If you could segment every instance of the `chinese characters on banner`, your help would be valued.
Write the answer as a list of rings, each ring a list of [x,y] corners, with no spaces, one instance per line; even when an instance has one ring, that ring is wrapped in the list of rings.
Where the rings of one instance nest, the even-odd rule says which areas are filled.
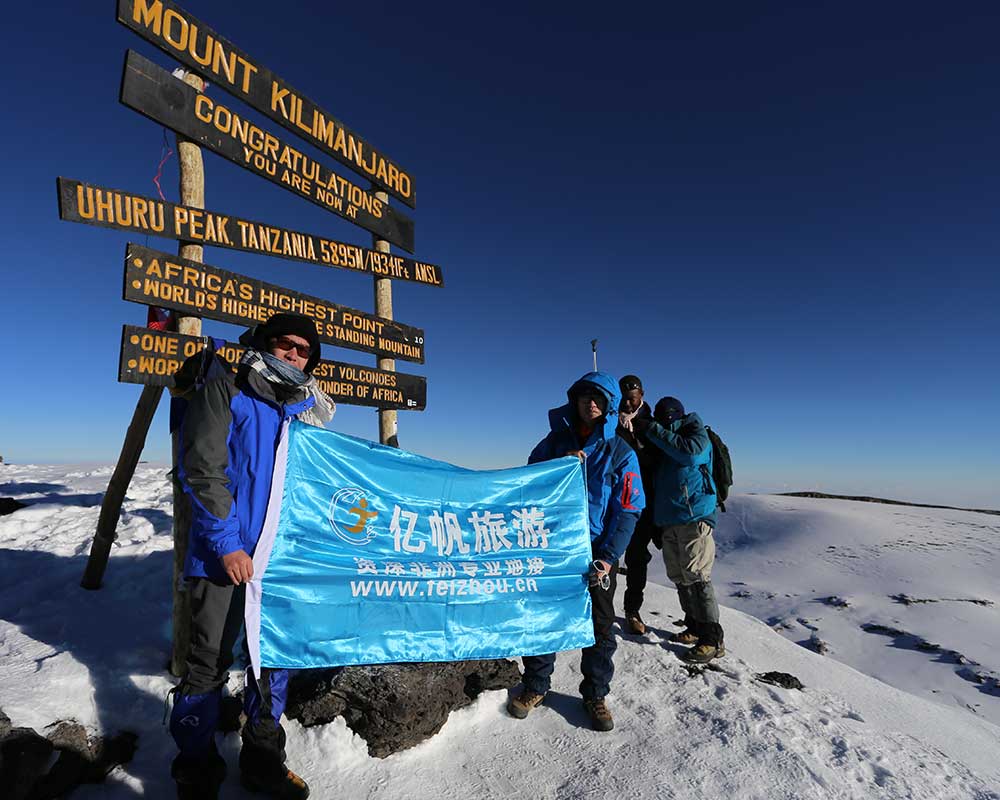
[[[321,429],[292,423],[282,441],[266,529],[254,557],[256,577],[248,593],[247,622],[254,665],[300,668],[367,663],[433,661],[520,656],[582,647],[594,641],[585,576],[591,556],[585,487],[580,463],[574,457],[506,470],[472,471]]]

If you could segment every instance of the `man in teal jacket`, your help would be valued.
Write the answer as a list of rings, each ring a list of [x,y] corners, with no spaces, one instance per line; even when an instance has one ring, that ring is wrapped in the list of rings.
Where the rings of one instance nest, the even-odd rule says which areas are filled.
[[[656,403],[652,421],[641,421],[636,429],[665,455],[656,471],[654,521],[662,532],[662,553],[668,576],[676,586],[687,629],[674,638],[678,641],[695,645],[682,658],[695,663],[706,663],[725,654],[723,632],[711,577],[715,554],[713,532],[717,519],[717,496],[712,474],[712,446],[705,426],[697,414],[686,413],[681,402],[674,397],[663,397]]]
[[[594,730],[607,731],[613,729],[613,720],[605,700],[614,671],[613,656],[617,647],[613,631],[615,619],[613,600],[616,584],[617,562],[625,551],[645,502],[638,462],[631,446],[616,434],[619,398],[617,382],[604,372],[590,372],[576,381],[567,392],[569,403],[549,411],[550,432],[531,452],[529,464],[574,454],[583,460],[587,484],[589,521],[593,562],[588,581],[592,604],[595,644],[583,649],[580,666],[583,678],[579,688]],[[508,703],[508,712],[520,720],[541,703],[549,689],[556,658],[555,653],[524,657],[523,691]]]

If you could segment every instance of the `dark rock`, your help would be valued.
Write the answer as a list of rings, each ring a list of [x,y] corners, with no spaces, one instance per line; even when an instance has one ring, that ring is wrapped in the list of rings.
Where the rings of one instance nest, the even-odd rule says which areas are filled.
[[[515,662],[500,659],[426,664],[394,664],[351,667],[335,670],[311,670],[298,675],[290,685],[286,715],[307,727],[328,723],[342,715],[350,729],[367,741],[370,755],[381,758],[413,746],[437,733],[445,723],[451,711],[468,706],[481,691],[511,688],[520,681],[520,673]]]
[[[896,602],[907,606],[917,604],[935,603],[940,601],[935,599],[925,598],[915,598],[903,593],[897,593],[899,594],[890,595],[890,598]]]
[[[7,497],[0,497],[0,516],[7,515],[27,506],[26,505],[13,498]]]
[[[764,683],[779,686],[783,688],[790,689],[803,690],[804,686],[796,677],[790,674],[775,671],[771,671],[766,673],[756,674],[756,679]]]
[[[900,637],[909,635],[905,631],[875,623],[866,623],[861,625],[862,630],[870,633],[893,637]]]
[[[40,777],[45,773],[53,750],[53,744],[30,728],[12,728],[0,743],[0,786],[3,790],[5,800],[25,800]]]
[[[63,796],[77,786],[87,783],[102,783],[106,777],[116,766],[130,762],[134,756],[137,746],[137,735],[130,732],[122,732],[112,737],[91,737],[83,726],[73,721],[60,721],[51,726],[47,733],[47,737],[59,752],[59,758],[48,772],[38,783],[33,793],[32,798],[54,798]]]
[[[137,738],[133,733],[122,733],[112,737],[89,737],[85,728],[74,722],[59,722],[52,726],[45,738],[29,728],[9,728],[9,720],[0,711],[0,787],[3,791],[2,797],[12,800],[46,800],[64,796],[83,783],[100,783],[115,766],[130,761],[135,753]],[[54,763],[49,767],[54,752],[58,754]]]

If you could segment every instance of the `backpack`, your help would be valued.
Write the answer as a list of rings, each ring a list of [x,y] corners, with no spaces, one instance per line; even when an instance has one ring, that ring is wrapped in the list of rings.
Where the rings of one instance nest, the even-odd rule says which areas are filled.
[[[202,350],[187,358],[174,376],[174,384],[170,390],[171,396],[169,429],[172,434],[179,429],[186,411],[188,401],[191,395],[207,383],[226,378],[233,373],[233,365],[218,352],[225,344],[224,340],[206,336],[206,343]]]
[[[722,511],[726,512],[725,501],[728,497],[730,487],[733,485],[733,468],[728,448],[719,436],[710,427],[706,428],[713,449],[712,468],[712,476],[716,489],[718,504]]]

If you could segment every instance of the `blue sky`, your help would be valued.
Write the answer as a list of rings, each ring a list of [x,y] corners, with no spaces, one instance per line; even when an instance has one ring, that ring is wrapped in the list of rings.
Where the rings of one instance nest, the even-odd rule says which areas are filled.
[[[190,1],[182,5],[407,167],[417,180],[416,256],[443,266],[446,287],[395,284],[396,318],[426,330],[427,364],[397,366],[428,377],[428,410],[400,415],[400,442],[413,451],[472,467],[517,465],[546,430],[546,411],[591,364],[589,340],[598,337],[600,367],[614,374],[638,373],[652,398],[675,394],[725,436],[733,455],[739,491],[816,489],[1000,508],[1000,323],[1000,177],[997,170],[1000,7],[986,3],[801,3],[635,4],[609,14],[605,4],[505,4],[498,11],[467,4],[347,4]],[[7,111],[1,131],[7,187],[0,197],[5,253],[2,328],[9,346],[0,411],[0,455],[13,462],[109,462],[115,459],[140,388],[115,382],[121,324],[143,324],[145,309],[119,299],[125,234],[58,221],[55,187],[57,174],[151,195],[163,129],[116,102],[123,55],[131,47],[172,70],[173,62],[114,21],[114,1],[17,5],[6,11],[10,36],[3,54]],[[370,234],[212,154],[206,152],[207,207],[368,246]],[[363,275],[209,248],[206,262],[368,311],[373,307],[371,279]],[[378,433],[373,410],[341,406],[333,427],[373,439]],[[164,413],[154,423],[145,458],[168,460]],[[373,365],[373,356],[325,347],[329,357]],[[175,159],[168,162],[163,183],[168,199],[177,200]],[[237,328],[206,322],[206,332],[235,339]],[[254,116],[216,86],[209,94]],[[175,253],[175,241],[150,239],[149,246]]]

